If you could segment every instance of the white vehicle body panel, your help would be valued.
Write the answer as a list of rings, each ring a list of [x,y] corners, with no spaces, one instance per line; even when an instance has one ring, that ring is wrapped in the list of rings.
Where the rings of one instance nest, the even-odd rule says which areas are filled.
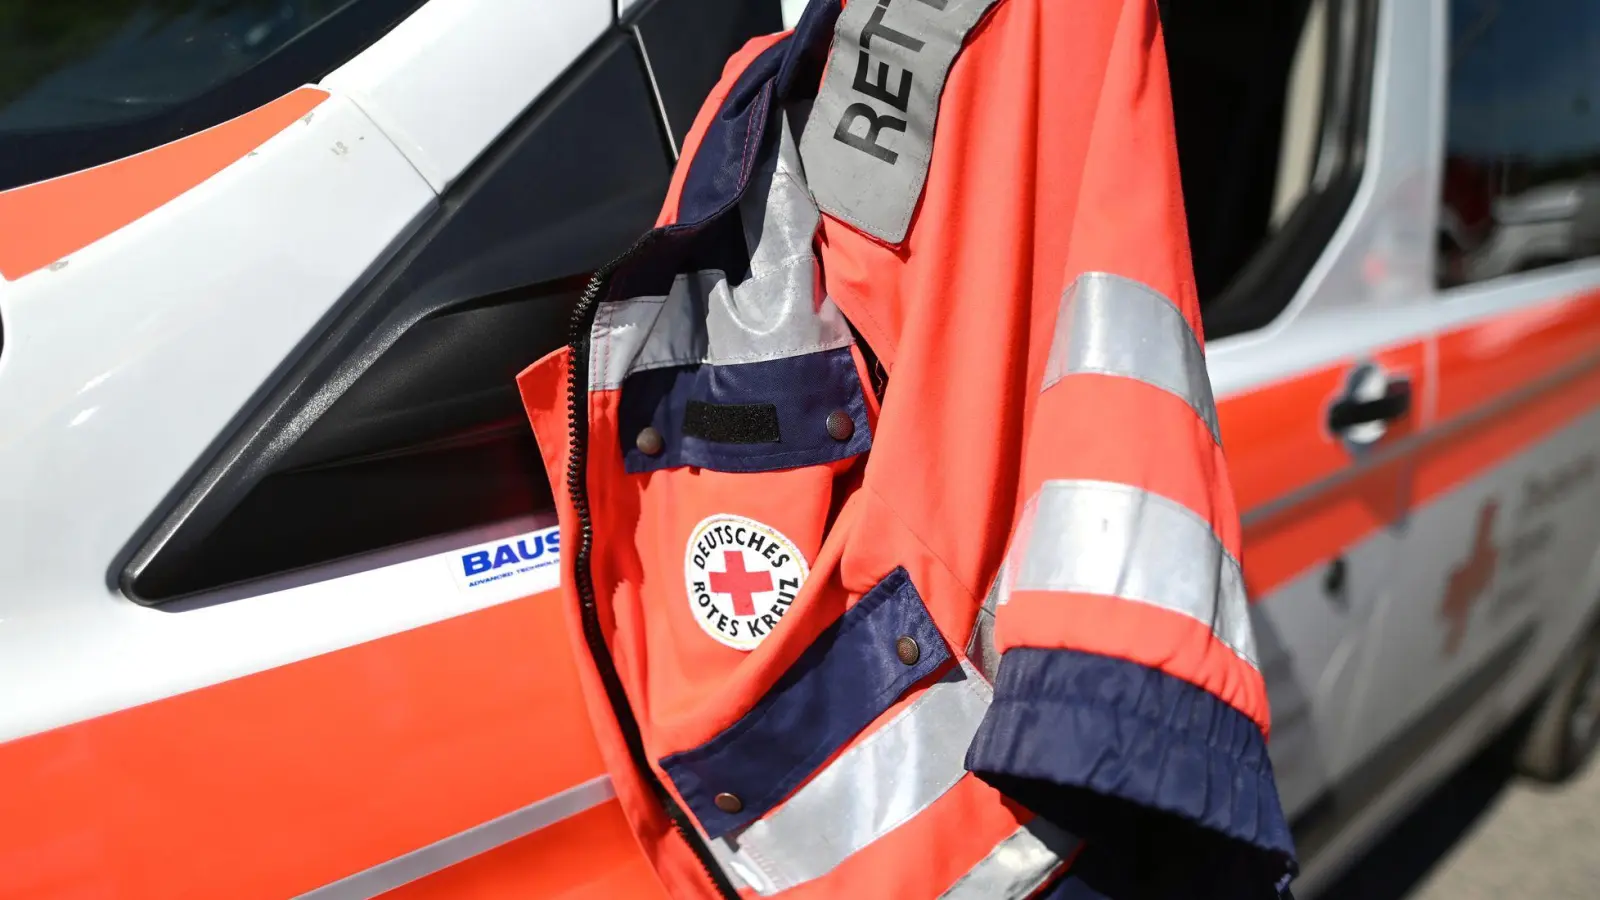
[[[613,9],[608,0],[544,0],[535,3],[512,0],[432,0],[368,49],[323,80],[322,85],[353,100],[409,159],[434,192],[441,193],[612,23]]]
[[[182,617],[137,606],[112,589],[112,567],[130,539],[309,332],[403,237],[436,198],[411,166],[354,104],[336,94],[254,152],[153,213],[55,264],[0,287],[7,328],[0,387],[0,570],[0,739],[16,737],[252,672],[399,629],[418,617],[402,607],[375,609],[373,595],[346,591],[330,606],[234,603]]]

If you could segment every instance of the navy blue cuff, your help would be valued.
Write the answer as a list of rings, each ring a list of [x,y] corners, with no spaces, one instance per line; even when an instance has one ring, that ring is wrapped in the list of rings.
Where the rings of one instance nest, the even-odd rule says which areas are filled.
[[[1016,648],[1002,656],[995,685],[995,699],[969,749],[967,767],[997,790],[1086,841],[1084,873],[1109,886],[1101,892],[1111,898],[1277,898],[1297,871],[1292,839],[1280,805],[1263,734],[1253,721],[1208,691],[1157,670],[1123,660],[1073,651]]]

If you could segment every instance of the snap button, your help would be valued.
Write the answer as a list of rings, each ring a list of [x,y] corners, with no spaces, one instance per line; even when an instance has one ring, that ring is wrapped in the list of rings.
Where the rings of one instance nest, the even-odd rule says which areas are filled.
[[[714,805],[721,811],[728,814],[736,814],[743,810],[743,802],[738,796],[731,793],[724,792],[717,794],[714,798]]]
[[[895,642],[896,653],[900,661],[907,666],[915,665],[920,658],[920,649],[916,641],[910,635],[902,635]]]
[[[826,427],[830,436],[837,441],[845,441],[851,438],[855,429],[855,424],[851,416],[845,410],[836,410],[829,414],[826,420]]]
[[[649,456],[655,456],[660,454],[664,447],[664,441],[660,431],[653,427],[646,427],[639,432],[636,438],[636,446],[639,451]]]

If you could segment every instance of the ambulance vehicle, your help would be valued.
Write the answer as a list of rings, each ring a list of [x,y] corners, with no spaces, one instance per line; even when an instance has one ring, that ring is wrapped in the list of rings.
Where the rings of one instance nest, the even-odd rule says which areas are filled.
[[[589,273],[653,222],[681,140],[726,58],[748,38],[792,24],[803,3],[754,0],[25,0],[0,5],[0,898],[660,897],[660,890],[626,828],[588,728],[556,582],[562,548],[542,467],[512,382],[516,371],[565,342],[565,320]],[[1236,3],[1162,3],[1192,245],[1223,437],[1245,526],[1244,564],[1273,708],[1272,757],[1305,869],[1296,893],[1312,897],[1432,787],[1510,723],[1526,722],[1522,769],[1547,780],[1571,774],[1600,737],[1600,6],[1583,0],[1243,0]]]

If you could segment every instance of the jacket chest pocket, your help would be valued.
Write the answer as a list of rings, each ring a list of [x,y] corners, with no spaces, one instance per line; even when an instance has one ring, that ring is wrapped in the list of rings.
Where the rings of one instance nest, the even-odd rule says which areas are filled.
[[[726,646],[751,650],[784,614],[820,550],[833,516],[873,439],[863,364],[848,321],[824,291],[813,241],[819,216],[802,180],[792,136],[784,123],[771,154],[760,167],[737,208],[691,232],[663,238],[657,249],[618,271],[590,327],[590,396],[605,398],[590,413],[612,421],[591,431],[595,450],[610,455],[617,480],[609,506],[615,527],[632,539],[622,553],[637,560],[637,569],[618,563],[650,603],[665,598],[670,609],[678,577],[701,628]]]
[[[628,375],[619,390],[616,437],[629,493],[637,496],[638,549],[647,579],[652,572],[669,585],[681,569],[688,608],[705,634],[734,649],[753,650],[788,612],[818,555],[837,507],[845,498],[871,443],[871,425],[855,347],[848,344],[756,361],[704,363],[653,369]]]

